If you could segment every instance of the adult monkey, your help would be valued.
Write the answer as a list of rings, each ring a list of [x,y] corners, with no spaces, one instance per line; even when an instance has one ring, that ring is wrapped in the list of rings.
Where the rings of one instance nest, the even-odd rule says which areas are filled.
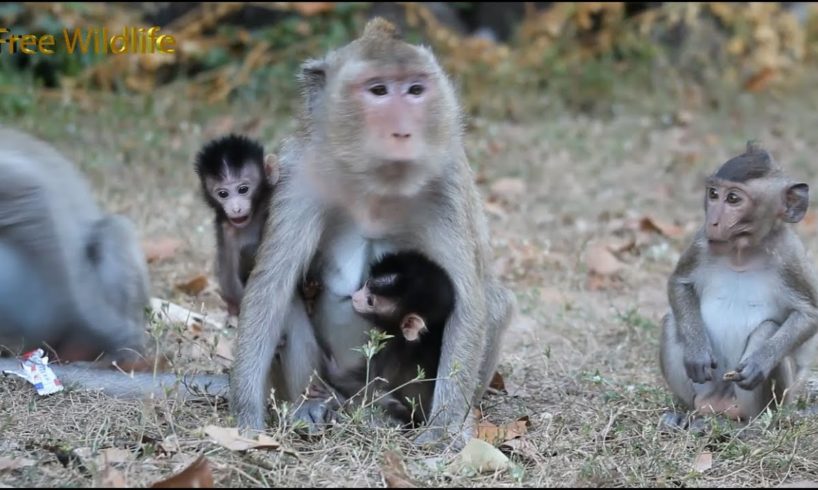
[[[432,406],[433,428],[421,435],[423,441],[440,440],[446,428],[450,434],[460,433],[473,403],[480,398],[496,366],[502,334],[509,323],[516,301],[491,273],[488,228],[463,144],[461,115],[452,86],[430,50],[403,42],[392,24],[377,17],[367,24],[360,38],[320,59],[304,63],[300,76],[305,102],[300,130],[283,144],[280,154],[281,180],[272,204],[271,217],[241,305],[235,361],[230,374],[231,406],[240,428],[260,430],[265,426],[265,400],[271,377],[283,377],[296,386],[307,387],[308,377],[269,368],[282,334],[291,334],[283,355],[301,358],[306,367],[318,368],[318,357],[302,353],[292,334],[309,335],[314,325],[319,342],[329,348],[342,369],[360,360],[351,348],[363,344],[370,325],[353,312],[350,297],[363,283],[369,265],[380,252],[401,249],[416,249],[444,266],[455,286],[456,306],[446,328]],[[317,258],[325,290],[317,302],[315,315],[308,320],[302,302],[295,294],[298,283]],[[321,410],[309,410],[309,421],[320,418]],[[475,429],[470,423],[461,434],[469,438]]]
[[[126,218],[106,213],[95,202],[90,186],[73,164],[47,143],[16,130],[0,127],[0,284],[0,346],[19,351],[50,345],[62,360],[92,360],[103,354],[120,362],[136,361],[145,343],[144,310],[148,303],[148,271],[133,225]]]

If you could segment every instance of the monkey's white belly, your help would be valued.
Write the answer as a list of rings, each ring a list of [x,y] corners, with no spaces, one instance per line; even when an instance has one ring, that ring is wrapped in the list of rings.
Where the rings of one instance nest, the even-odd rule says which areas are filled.
[[[358,364],[363,357],[361,353],[353,350],[366,344],[368,338],[367,331],[372,326],[352,309],[351,295],[362,286],[367,277],[370,264],[380,255],[395,249],[386,241],[377,241],[365,239],[353,225],[347,225],[342,227],[323,248],[323,276],[324,290],[316,302],[313,322],[320,336],[327,341],[325,345],[332,349],[332,353],[340,367],[344,369]]]
[[[726,267],[710,267],[703,278],[700,293],[702,318],[713,347],[715,356],[720,360],[718,370],[722,372],[734,369],[740,360],[745,349],[747,337],[763,322],[769,320],[780,322],[781,308],[777,300],[782,286],[775,275],[765,270],[757,270],[742,272],[735,271]]]

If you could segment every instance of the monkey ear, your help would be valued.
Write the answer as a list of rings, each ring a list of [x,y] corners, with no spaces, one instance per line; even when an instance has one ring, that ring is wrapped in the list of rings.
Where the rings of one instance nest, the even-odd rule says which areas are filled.
[[[325,60],[312,59],[305,62],[301,65],[298,79],[308,103],[308,107],[311,109],[315,100],[325,87],[326,79],[326,73],[328,66]]]
[[[783,217],[784,221],[791,223],[796,223],[802,220],[806,213],[809,203],[809,186],[805,183],[797,183],[787,187],[784,197],[785,208]]]
[[[268,180],[271,185],[275,185],[278,181],[280,177],[280,173],[279,169],[278,160],[275,154],[267,154],[264,159],[264,169]]]
[[[401,329],[405,339],[409,341],[414,341],[418,340],[420,335],[427,330],[425,322],[418,314],[410,313],[403,318],[401,322]]]

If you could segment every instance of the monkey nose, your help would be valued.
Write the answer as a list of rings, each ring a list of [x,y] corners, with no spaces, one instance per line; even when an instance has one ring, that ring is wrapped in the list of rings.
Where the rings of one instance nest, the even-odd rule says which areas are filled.
[[[397,139],[406,139],[410,138],[411,134],[412,133],[399,133],[395,132],[391,134],[393,135],[392,136]]]

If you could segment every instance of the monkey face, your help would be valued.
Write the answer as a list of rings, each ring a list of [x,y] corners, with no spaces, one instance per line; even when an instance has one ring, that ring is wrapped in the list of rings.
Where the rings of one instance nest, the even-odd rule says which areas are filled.
[[[375,294],[369,289],[368,284],[361,288],[352,295],[352,304],[355,311],[360,314],[374,319],[387,320],[393,318],[397,310],[398,304],[393,298]]]
[[[707,185],[706,206],[706,237],[714,246],[740,240],[744,240],[752,234],[752,216],[755,204],[751,196],[745,187],[739,184],[719,181],[712,181]]]
[[[236,176],[228,175],[221,179],[208,178],[207,182],[210,195],[215,202],[219,205],[232,226],[236,228],[243,228],[251,221],[253,209],[253,198],[258,188],[261,177],[255,167],[248,165]]]

